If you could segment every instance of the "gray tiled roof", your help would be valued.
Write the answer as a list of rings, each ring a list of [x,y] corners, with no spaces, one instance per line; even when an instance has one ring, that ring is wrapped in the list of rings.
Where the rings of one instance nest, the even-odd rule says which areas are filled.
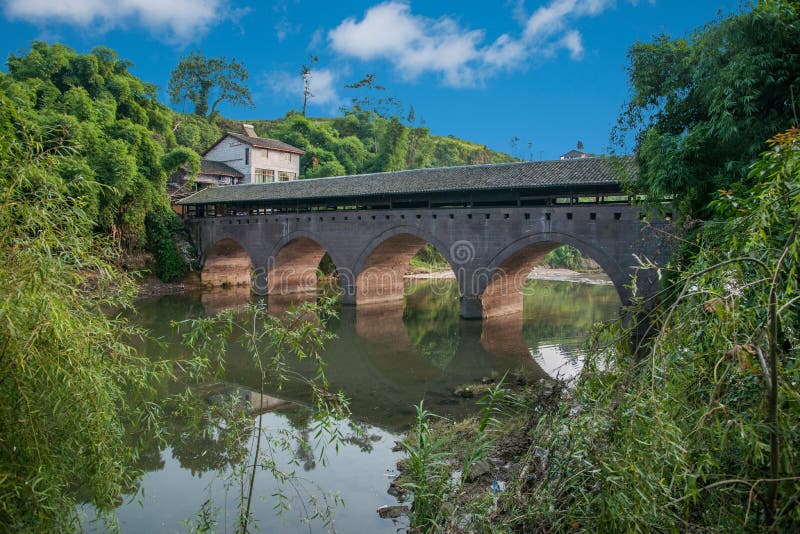
[[[635,164],[632,157],[619,158],[589,158],[569,160],[496,164],[422,169],[259,184],[247,184],[206,189],[178,202],[187,205],[198,204],[340,198],[360,198],[391,195],[428,194],[445,192],[482,191],[517,189],[578,189],[589,191],[593,188],[607,188],[617,186],[624,180],[632,178],[635,172]]]
[[[203,174],[208,174],[235,177],[243,177],[243,174],[225,163],[206,159],[201,159],[201,168],[200,172]]]
[[[258,148],[264,148],[301,154],[306,153],[301,149],[278,140],[259,137],[250,137],[250,136],[233,132],[227,132],[226,135],[231,136],[242,142]]]

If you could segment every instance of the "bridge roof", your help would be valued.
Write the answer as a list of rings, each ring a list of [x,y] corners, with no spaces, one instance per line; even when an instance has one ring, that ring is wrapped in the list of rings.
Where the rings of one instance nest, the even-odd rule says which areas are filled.
[[[621,183],[635,176],[636,168],[632,157],[617,158],[595,158],[534,162],[524,162],[420,169],[325,178],[307,179],[261,184],[250,184],[215,187],[202,190],[178,202],[185,205],[306,200],[317,199],[344,199],[429,194],[452,192],[473,192],[477,193],[500,190],[538,190],[542,192],[590,193],[620,189]]]

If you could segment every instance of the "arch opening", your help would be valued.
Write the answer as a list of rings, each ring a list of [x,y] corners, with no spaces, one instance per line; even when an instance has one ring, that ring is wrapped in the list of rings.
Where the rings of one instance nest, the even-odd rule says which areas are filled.
[[[526,245],[504,259],[493,271],[481,296],[484,319],[514,314],[522,314],[525,305],[524,289],[529,280],[536,278],[557,281],[571,281],[606,284],[613,283],[622,302],[623,296],[619,283],[614,278],[602,261],[597,261],[583,250],[573,245],[551,241],[544,241]]]
[[[409,233],[399,233],[383,241],[370,251],[356,278],[356,305],[361,306],[402,302],[405,294],[406,276],[414,270],[421,271],[448,270],[452,272],[452,268],[438,249],[423,238]]]
[[[242,287],[251,285],[253,269],[253,263],[249,254],[239,243],[232,239],[226,238],[216,242],[206,254],[200,274],[203,286],[220,287]]]
[[[305,237],[298,237],[286,243],[269,261],[267,280],[267,293],[271,295],[283,295],[316,292],[321,278],[328,278],[335,279],[336,265],[323,247],[312,239]]]

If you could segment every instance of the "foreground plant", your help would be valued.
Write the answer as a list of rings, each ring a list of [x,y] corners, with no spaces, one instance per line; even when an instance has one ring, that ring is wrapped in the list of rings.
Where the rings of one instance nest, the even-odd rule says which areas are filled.
[[[414,495],[410,516],[411,527],[428,532],[442,532],[459,531],[467,522],[464,518],[465,491],[469,482],[476,478],[473,471],[480,462],[484,462],[495,444],[489,433],[501,424],[500,415],[508,417],[522,408],[501,379],[497,384],[489,388],[486,393],[478,402],[480,406],[475,433],[457,452],[451,449],[452,443],[448,436],[441,434],[442,427],[430,423],[435,416],[424,409],[422,401],[417,407],[417,418],[408,438],[401,443],[408,456],[403,462],[406,471],[402,477],[402,488]],[[455,459],[461,455],[460,471],[450,475],[456,466]]]
[[[224,376],[225,356],[230,344],[237,344],[245,350],[259,376],[259,402],[252,406],[258,414],[254,426],[249,414],[239,409],[239,426],[248,429],[239,434],[251,441],[228,476],[242,487],[236,531],[245,533],[252,529],[255,479],[259,471],[265,471],[285,488],[274,493],[274,508],[280,512],[288,510],[289,494],[295,493],[303,503],[304,521],[321,520],[325,526],[332,527],[332,509],[340,501],[334,496],[323,495],[320,500],[304,489],[305,481],[294,472],[281,468],[273,455],[276,450],[290,451],[295,442],[299,442],[299,452],[294,453],[295,461],[315,444],[323,448],[327,443],[336,447],[346,439],[337,426],[348,414],[347,402],[341,393],[330,393],[321,355],[326,341],[333,336],[324,326],[335,316],[333,298],[322,298],[320,304],[304,303],[280,315],[271,315],[263,303],[251,304],[213,316],[186,321],[183,342],[194,354],[189,363],[194,378],[201,381]],[[289,380],[301,382],[308,387],[313,406],[311,427],[297,435],[286,432],[265,432],[263,420],[267,407],[264,403],[267,384],[271,384],[279,391]],[[291,361],[311,361],[315,372],[312,379],[293,369]],[[178,407],[191,406],[191,392],[187,391]],[[201,517],[208,516],[209,503],[201,511]]]
[[[125,423],[151,424],[155,417],[150,401],[152,383],[166,372],[165,366],[140,357],[124,340],[138,333],[123,320],[106,312],[128,306],[135,286],[114,267],[115,247],[93,234],[94,222],[87,216],[82,201],[68,193],[81,185],[65,183],[53,168],[69,149],[58,142],[58,131],[51,132],[47,146],[42,144],[6,97],[0,92],[0,524],[10,531],[64,531],[78,528],[74,505],[83,499],[102,509],[112,509],[120,495],[135,485],[139,473],[133,467],[137,447],[125,441]]]

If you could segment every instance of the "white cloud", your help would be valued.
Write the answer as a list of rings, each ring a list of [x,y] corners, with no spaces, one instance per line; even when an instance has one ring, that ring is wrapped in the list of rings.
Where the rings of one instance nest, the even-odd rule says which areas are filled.
[[[156,33],[164,33],[168,39],[177,41],[190,40],[205,33],[210,27],[222,20],[236,18],[242,14],[242,10],[229,10],[224,0],[26,0],[6,0],[3,7],[7,18],[24,20],[34,23],[60,23],[82,27],[93,27],[105,31],[132,23],[144,26]]]
[[[475,76],[470,64],[479,57],[478,47],[484,36],[482,31],[463,30],[456,21],[450,18],[431,19],[412,14],[409,4],[395,1],[389,1],[368,9],[361,21],[349,17],[328,34],[333,49],[341,54],[363,60],[386,58],[392,59],[400,72],[407,78],[414,78],[426,72],[437,72],[443,74],[448,84],[458,86],[472,83]]]
[[[434,73],[441,76],[445,84],[458,87],[475,85],[502,69],[522,68],[531,58],[552,56],[556,50],[566,50],[573,60],[580,60],[584,53],[583,37],[570,25],[579,18],[598,15],[614,5],[614,0],[551,0],[528,15],[523,0],[512,0],[511,9],[513,17],[523,26],[518,37],[505,33],[489,44],[484,44],[485,30],[464,28],[457,20],[446,16],[436,19],[413,14],[410,5],[402,0],[389,0],[369,8],[360,20],[355,17],[347,18],[327,34],[333,49],[340,54],[365,61],[383,59],[392,62],[400,74],[410,80],[426,73]]]
[[[280,0],[273,3],[272,8],[276,21],[273,27],[276,33],[276,37],[279,42],[283,41],[291,34],[299,32],[302,28],[302,24],[293,24],[289,19],[289,4],[288,0]]]
[[[335,112],[343,102],[337,91],[338,79],[337,73],[330,69],[313,69],[311,75],[310,86],[313,96],[309,102],[309,107],[321,109],[327,112]],[[303,83],[300,75],[284,71],[267,73],[263,79],[273,95],[278,95],[300,107],[303,99]]]
[[[572,58],[577,60],[583,58],[584,49],[581,34],[574,30],[565,33],[560,42],[560,44],[569,51]]]
[[[310,85],[313,96],[311,101],[314,105],[326,108],[338,108],[341,102],[341,99],[337,91],[337,77],[332,70],[324,69],[319,69],[312,72]]]
[[[417,17],[411,15],[409,5],[392,1],[370,8],[366,13],[362,21],[358,22],[355,18],[348,18],[328,34],[334,48],[339,52],[365,60],[373,59],[387,54],[400,53],[410,48],[422,39],[424,26]]]

